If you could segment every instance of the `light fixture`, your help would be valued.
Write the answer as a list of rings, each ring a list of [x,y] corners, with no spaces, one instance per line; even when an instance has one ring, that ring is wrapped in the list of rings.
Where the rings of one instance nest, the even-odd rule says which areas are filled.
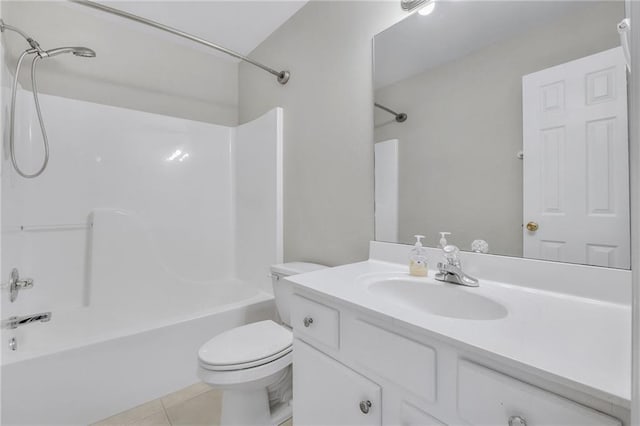
[[[403,10],[410,12],[415,11],[417,8],[419,14],[424,16],[428,15],[434,11],[435,7],[435,0],[401,0],[401,6]]]

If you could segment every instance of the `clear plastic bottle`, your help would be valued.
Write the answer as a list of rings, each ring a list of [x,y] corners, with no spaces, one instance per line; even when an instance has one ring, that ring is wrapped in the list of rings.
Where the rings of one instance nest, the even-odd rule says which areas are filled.
[[[428,266],[426,254],[426,250],[423,248],[421,240],[425,236],[419,235],[415,235],[416,241],[414,248],[411,250],[409,258],[409,269],[410,275],[415,276],[427,276],[428,272]]]
[[[439,248],[443,248],[447,246],[448,244],[446,236],[451,235],[451,232],[440,232]]]

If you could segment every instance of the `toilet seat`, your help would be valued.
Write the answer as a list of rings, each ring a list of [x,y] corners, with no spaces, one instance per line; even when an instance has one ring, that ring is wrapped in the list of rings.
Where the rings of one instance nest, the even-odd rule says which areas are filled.
[[[201,368],[212,371],[229,371],[244,370],[261,366],[275,361],[291,353],[293,337],[291,331],[269,320],[249,324],[229,330],[211,339],[200,348],[198,355]]]
[[[243,363],[224,365],[211,364],[204,362],[200,359],[200,364],[202,368],[213,371],[228,371],[243,370],[260,366],[267,364],[276,360],[288,354],[292,351],[292,346],[291,346],[282,351],[262,359],[257,360],[249,362]]]
[[[233,370],[215,370],[216,366],[208,366],[201,362],[198,369],[198,376],[204,382],[215,387],[222,387],[226,389],[243,388],[259,388],[268,386],[272,383],[274,378],[281,374],[292,364],[293,355],[290,351],[281,357],[264,364],[249,368]]]

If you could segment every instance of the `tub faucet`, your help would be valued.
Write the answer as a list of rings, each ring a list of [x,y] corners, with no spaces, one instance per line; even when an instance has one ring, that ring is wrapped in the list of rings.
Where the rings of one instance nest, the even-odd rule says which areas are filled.
[[[52,312],[45,312],[42,313],[24,316],[20,317],[16,316],[9,317],[8,319],[2,321],[2,328],[15,329],[21,326],[26,325],[33,322],[47,322],[51,320]]]
[[[438,271],[435,276],[435,279],[441,281],[471,287],[478,287],[479,283],[478,279],[472,277],[463,272],[462,269],[461,262],[458,256],[459,250],[455,245],[448,245],[443,248],[446,261],[446,263],[440,261],[437,265]]]

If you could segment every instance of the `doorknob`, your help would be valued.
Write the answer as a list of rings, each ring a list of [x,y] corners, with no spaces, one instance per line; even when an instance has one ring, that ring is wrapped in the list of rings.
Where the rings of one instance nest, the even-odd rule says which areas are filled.
[[[528,231],[534,232],[538,230],[539,226],[536,222],[535,222],[532,221],[527,223],[526,227]]]

